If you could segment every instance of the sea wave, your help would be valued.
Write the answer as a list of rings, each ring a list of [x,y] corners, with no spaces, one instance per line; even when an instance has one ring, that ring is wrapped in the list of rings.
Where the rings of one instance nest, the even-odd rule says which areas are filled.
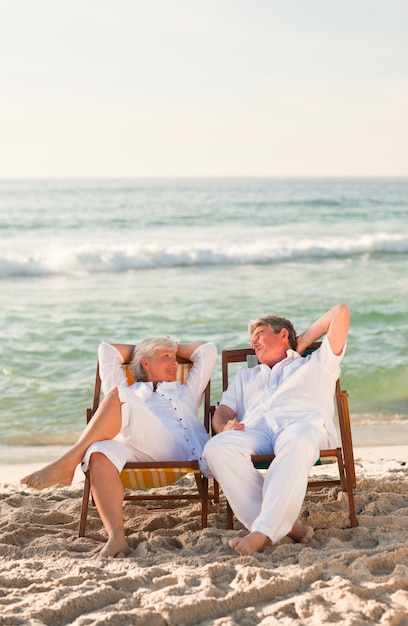
[[[155,243],[117,244],[88,244],[53,247],[25,253],[12,251],[0,253],[0,278],[22,276],[70,275],[108,273],[118,273],[134,270],[142,270],[155,268],[242,265],[264,265],[291,262],[309,262],[343,258],[368,257],[376,257],[384,255],[406,255],[408,251],[408,236],[404,235],[376,234],[357,237],[332,237],[319,240],[307,238],[297,239],[280,238],[251,240],[202,242],[188,241],[170,245]]]

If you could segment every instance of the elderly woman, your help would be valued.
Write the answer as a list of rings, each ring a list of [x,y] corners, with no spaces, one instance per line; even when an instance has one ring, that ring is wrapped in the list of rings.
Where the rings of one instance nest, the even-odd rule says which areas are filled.
[[[105,396],[95,414],[74,446],[60,458],[40,470],[21,479],[21,483],[39,490],[57,484],[70,484],[77,465],[81,462],[83,471],[90,470],[94,500],[108,535],[108,541],[100,552],[100,556],[114,556],[119,553],[128,554],[130,549],[125,538],[122,512],[123,488],[119,475],[126,462],[137,461],[185,460],[198,459],[201,465],[202,450],[209,436],[204,427],[196,417],[204,390],[211,376],[218,355],[214,343],[197,343],[180,345],[168,338],[152,338],[135,345],[102,343],[98,350],[102,388]],[[191,360],[193,365],[183,385],[177,382],[177,357]],[[122,364],[130,361],[129,369],[136,382],[129,386]]]

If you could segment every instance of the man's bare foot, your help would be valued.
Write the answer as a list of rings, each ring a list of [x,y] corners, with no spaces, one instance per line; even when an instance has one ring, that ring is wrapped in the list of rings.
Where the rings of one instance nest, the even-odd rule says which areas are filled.
[[[131,548],[129,546],[126,541],[125,537],[110,537],[99,553],[97,554],[97,558],[104,558],[115,557],[121,555],[126,556],[132,552]]]
[[[291,531],[287,536],[297,543],[307,544],[311,541],[314,535],[314,529],[310,526],[303,525],[299,519],[298,519],[293,526]]]
[[[255,552],[261,551],[270,541],[268,537],[262,533],[257,531],[254,531],[243,537],[238,537],[229,541],[229,546],[240,554],[243,555],[249,555]]]
[[[25,484],[29,487],[37,489],[43,489],[57,484],[66,485],[71,484],[75,469],[67,465],[60,460],[58,460],[31,474],[21,479],[20,483]]]

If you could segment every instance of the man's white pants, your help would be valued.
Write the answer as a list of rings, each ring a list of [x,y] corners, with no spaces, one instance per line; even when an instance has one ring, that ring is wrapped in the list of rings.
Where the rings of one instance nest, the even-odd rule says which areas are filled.
[[[320,448],[327,447],[325,430],[309,423],[293,422],[274,432],[265,424],[260,424],[253,428],[242,431],[234,430],[222,432],[211,438],[204,448],[203,459],[220,485],[237,518],[251,531],[258,531],[269,537],[274,544],[290,532],[299,515],[306,491],[309,471],[319,457]],[[264,477],[253,465],[250,458],[252,454],[267,454],[272,452],[276,455]]]

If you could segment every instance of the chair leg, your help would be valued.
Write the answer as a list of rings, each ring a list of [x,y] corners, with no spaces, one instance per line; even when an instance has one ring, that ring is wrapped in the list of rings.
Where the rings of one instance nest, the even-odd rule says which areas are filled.
[[[208,479],[205,477],[203,477],[203,481],[202,504],[201,527],[203,529],[207,527],[208,519]]]
[[[213,481],[213,485],[214,501],[215,504],[219,504],[220,496],[220,491],[219,484],[214,477]]]
[[[201,505],[201,527],[202,529],[207,527],[208,519],[208,479],[200,474],[195,474],[195,478],[200,497]]]
[[[343,454],[341,449],[337,449],[337,460],[339,475],[340,482],[342,490],[343,491],[347,491],[347,484],[345,468],[343,457]]]
[[[228,501],[227,502],[226,516],[227,520],[227,530],[232,530],[233,528],[233,512],[231,507]]]
[[[81,537],[85,536],[85,532],[88,512],[89,505],[90,491],[90,481],[89,472],[86,472],[84,484],[83,495],[82,500],[80,521],[79,525],[78,536]]]
[[[354,495],[352,489],[351,489],[346,493],[348,494],[348,498],[350,514],[350,524],[352,528],[354,528],[358,526],[358,521],[355,508]]]
[[[352,529],[358,526],[358,522],[356,513],[354,495],[354,486],[355,476],[354,472],[350,472],[346,467],[346,475],[347,493],[349,506],[350,520],[350,524]]]
[[[356,483],[355,466],[353,448],[351,431],[349,418],[344,426],[342,435],[343,445],[344,463],[346,468],[346,472],[349,476],[351,483],[354,489],[356,487]],[[344,414],[348,416],[349,415],[348,408],[348,394],[344,389],[341,393],[341,400]]]
[[[353,469],[350,470],[348,459],[341,456],[337,458],[341,485],[343,492],[347,492],[349,508],[350,526],[353,528],[358,526],[358,522],[356,514],[354,496],[355,479],[354,462],[353,463]]]

